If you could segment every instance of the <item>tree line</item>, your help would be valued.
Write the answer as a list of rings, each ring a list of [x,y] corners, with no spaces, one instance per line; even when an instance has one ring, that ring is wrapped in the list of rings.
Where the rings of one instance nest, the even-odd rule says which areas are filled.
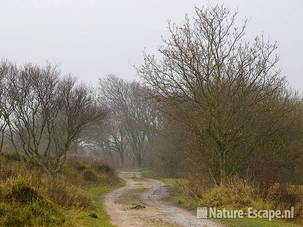
[[[64,165],[68,155],[79,154],[87,154],[99,158],[104,159],[117,166],[125,165],[125,161],[132,166],[136,165],[141,166],[149,157],[145,151],[148,147],[149,142],[156,132],[157,120],[157,110],[153,101],[147,98],[148,91],[146,87],[137,82],[129,82],[114,76],[109,76],[101,80],[97,88],[92,88],[80,83],[70,75],[64,76],[57,67],[52,65],[41,66],[30,64],[19,66],[7,60],[3,60],[0,65],[0,152],[13,152],[26,161],[41,167],[48,173],[55,173],[60,171]]]

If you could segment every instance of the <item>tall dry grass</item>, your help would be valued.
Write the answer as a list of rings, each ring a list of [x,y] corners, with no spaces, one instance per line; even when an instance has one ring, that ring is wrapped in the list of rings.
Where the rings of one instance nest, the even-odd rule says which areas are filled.
[[[100,161],[74,157],[69,159],[61,172],[54,175],[50,175],[37,166],[24,162],[15,154],[4,154],[0,156],[0,226],[56,226],[65,225],[66,221],[63,210],[66,209],[89,209],[92,205],[91,201],[86,195],[85,190],[88,186],[102,183],[107,184],[111,183],[114,184],[117,180],[113,170],[107,165]]]

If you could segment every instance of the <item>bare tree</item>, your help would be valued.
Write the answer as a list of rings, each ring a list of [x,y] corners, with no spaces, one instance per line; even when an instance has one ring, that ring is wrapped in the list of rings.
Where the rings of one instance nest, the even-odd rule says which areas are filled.
[[[133,156],[137,164],[141,166],[143,164],[145,148],[146,144],[150,141],[155,132],[157,115],[156,111],[155,104],[146,97],[147,92],[145,88],[135,82],[127,82],[114,76],[109,76],[109,77],[101,81],[101,98],[111,110],[113,115],[115,115],[114,120],[115,121],[114,125],[118,126],[117,134],[113,137],[111,137],[111,141],[119,144],[120,146],[122,141],[129,144],[131,153]],[[126,137],[126,140],[123,138]]]
[[[101,125],[94,127],[94,133],[93,131],[92,141],[94,141],[97,146],[101,148],[105,155],[110,157],[111,162],[115,163],[115,154],[119,155],[119,161],[121,166],[125,165],[125,160],[127,153],[128,144],[127,135],[123,123],[121,119],[117,118],[117,115],[110,111],[109,112],[105,122]]]
[[[8,122],[12,135],[11,139],[16,148],[24,154],[25,158],[41,166],[50,172],[54,172],[59,171],[65,161],[66,155],[72,143],[77,141],[81,131],[91,123],[103,118],[105,113],[103,109],[98,105],[95,98],[85,86],[80,85],[76,85],[75,80],[69,77],[65,79],[60,79],[60,72],[54,67],[49,65],[44,68],[29,64],[22,67],[14,67],[13,73],[7,74],[8,98],[11,113],[9,117]]]
[[[198,157],[208,157],[208,167],[206,171],[217,184],[224,183],[227,177],[239,172],[240,164],[244,162],[241,157],[246,156],[251,157],[252,152],[256,152],[262,150],[256,127],[262,122],[262,112],[269,108],[278,116],[276,124],[282,128],[281,121],[291,122],[285,119],[288,113],[295,111],[296,102],[292,102],[292,95],[285,90],[285,79],[280,76],[280,72],[277,66],[278,58],[275,52],[277,45],[264,41],[263,37],[256,37],[253,42],[246,42],[244,38],[246,23],[240,28],[236,26],[237,13],[232,14],[223,6],[202,9],[196,8],[193,20],[186,18],[186,23],[180,26],[174,24],[169,27],[170,37],[164,41],[163,45],[160,49],[160,61],[154,55],[145,55],[145,64],[139,67],[138,71],[147,84],[155,93],[161,103],[178,106],[178,113],[172,113],[173,117],[188,126],[191,141],[196,140],[200,147],[197,151],[189,151],[187,158],[191,167],[200,165]],[[268,125],[267,132],[261,135],[265,138],[273,138],[279,134]],[[271,102],[279,103],[279,108]],[[243,161],[238,162],[238,158]],[[246,163],[246,168],[250,164]]]
[[[10,105],[9,104],[8,99],[9,101],[8,93],[7,84],[8,86],[7,76],[15,72],[16,68],[16,67],[5,60],[0,63],[0,135],[0,152],[1,154],[3,148],[5,136],[7,133],[9,124],[9,118],[12,110]]]
[[[42,166],[46,166],[47,159],[42,157],[48,157],[50,150],[52,128],[54,128],[55,120],[59,111],[58,103],[59,97],[56,88],[58,81],[58,72],[50,66],[43,69],[32,65],[27,65],[22,68],[17,68],[13,74],[9,75],[8,90],[10,106],[12,107],[12,114],[9,122],[13,135],[13,143],[20,145],[26,157]],[[47,136],[47,142],[45,139]]]
[[[75,79],[69,77],[63,80],[62,80],[58,87],[59,87],[59,94],[62,99],[60,104],[61,108],[57,122],[58,123],[56,136],[55,143],[56,149],[61,152],[58,153],[61,154],[57,156],[56,163],[63,164],[66,158],[66,155],[72,143],[76,142],[79,138],[84,130],[96,124],[100,124],[105,118],[107,111],[104,107],[99,104],[93,91],[92,91],[84,85],[76,85]]]

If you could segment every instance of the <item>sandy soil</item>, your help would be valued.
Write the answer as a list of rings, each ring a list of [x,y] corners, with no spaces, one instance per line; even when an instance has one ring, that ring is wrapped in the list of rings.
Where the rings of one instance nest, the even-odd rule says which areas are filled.
[[[108,213],[110,215],[112,224],[118,227],[176,227],[180,226],[189,227],[217,227],[222,225],[206,219],[197,219],[195,215],[181,208],[175,206],[164,200],[168,195],[167,189],[162,182],[152,179],[144,178],[140,172],[122,172],[118,175],[126,182],[126,186],[118,189],[107,195],[105,199],[105,206]]]

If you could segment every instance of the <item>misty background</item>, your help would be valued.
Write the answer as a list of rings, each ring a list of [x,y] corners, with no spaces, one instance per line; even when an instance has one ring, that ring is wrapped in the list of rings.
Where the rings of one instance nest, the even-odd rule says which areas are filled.
[[[303,91],[302,62],[303,44],[302,40],[303,30],[302,24],[303,20],[303,2],[299,0],[282,1],[272,0],[263,1],[259,0],[252,1],[230,0],[225,1],[165,0],[112,0],[108,1],[98,0],[29,0],[25,1],[19,0],[1,0],[0,27],[1,34],[0,51],[1,58],[7,58],[20,64],[30,62],[41,64],[48,62],[56,64],[61,68],[64,73],[71,73],[78,78],[91,84],[97,83],[98,79],[112,73],[126,79],[136,79],[136,72],[132,65],[140,65],[143,61],[142,53],[145,49],[148,53],[155,53],[161,43],[161,36],[167,34],[167,28],[168,20],[178,23],[183,22],[185,14],[192,15],[195,7],[209,6],[223,3],[228,8],[238,10],[240,17],[248,19],[248,33],[252,38],[256,35],[263,34],[265,38],[279,43],[280,63],[281,69],[293,88]]]

